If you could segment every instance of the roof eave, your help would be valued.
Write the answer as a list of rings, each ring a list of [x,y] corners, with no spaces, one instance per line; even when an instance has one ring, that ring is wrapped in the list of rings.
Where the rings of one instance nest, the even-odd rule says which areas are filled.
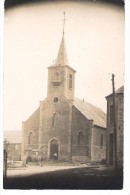
[[[75,72],[76,72],[73,68],[67,65],[57,66],[59,65],[52,65],[46,68],[49,68],[47,69],[58,67],[67,67],[71,69]]]

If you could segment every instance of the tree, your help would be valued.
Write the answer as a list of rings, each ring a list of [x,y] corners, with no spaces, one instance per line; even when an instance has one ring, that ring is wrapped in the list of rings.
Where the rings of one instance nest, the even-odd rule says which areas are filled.
[[[10,148],[10,144],[8,140],[6,139],[4,139],[4,148],[8,155]]]

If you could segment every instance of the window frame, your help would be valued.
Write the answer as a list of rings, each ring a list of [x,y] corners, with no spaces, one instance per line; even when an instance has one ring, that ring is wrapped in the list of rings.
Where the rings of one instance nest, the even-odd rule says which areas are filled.
[[[53,113],[52,120],[52,127],[56,127],[58,123],[58,117],[59,119],[58,114],[59,113],[54,112],[56,113]],[[56,117],[56,118],[55,119],[55,117]]]
[[[84,134],[81,130],[78,134],[78,145],[84,145]]]
[[[28,145],[32,145],[33,143],[33,138],[32,140],[33,136],[33,132],[29,132],[28,137]]]

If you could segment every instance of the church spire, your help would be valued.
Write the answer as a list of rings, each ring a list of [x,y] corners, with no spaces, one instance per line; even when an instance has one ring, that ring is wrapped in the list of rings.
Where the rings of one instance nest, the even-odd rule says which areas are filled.
[[[65,16],[65,12],[63,12],[64,16],[63,23],[63,36],[65,32],[65,23],[66,19]]]
[[[65,16],[65,12],[63,12],[64,16],[63,23],[63,33],[61,42],[58,54],[56,61],[56,65],[59,66],[63,66],[68,65],[68,61],[66,49],[64,36],[65,32],[65,23],[66,19]]]

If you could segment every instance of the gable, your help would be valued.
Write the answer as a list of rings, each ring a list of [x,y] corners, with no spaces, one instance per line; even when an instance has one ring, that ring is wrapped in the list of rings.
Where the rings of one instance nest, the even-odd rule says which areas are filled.
[[[39,117],[40,109],[38,106],[38,108],[26,121],[26,123],[31,123],[37,121],[39,121]]]
[[[115,93],[116,95],[120,94],[124,94],[124,86],[122,86],[116,90]],[[109,97],[113,96],[113,93],[110,94],[105,97],[107,99]]]

